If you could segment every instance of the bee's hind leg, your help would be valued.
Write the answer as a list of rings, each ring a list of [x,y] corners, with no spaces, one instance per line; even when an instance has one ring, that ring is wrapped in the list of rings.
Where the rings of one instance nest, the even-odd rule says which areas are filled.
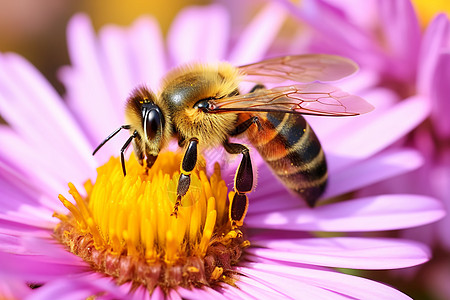
[[[191,138],[183,158],[180,170],[181,172],[178,182],[177,189],[177,198],[174,207],[173,211],[171,215],[177,216],[178,212],[178,208],[181,204],[182,197],[186,194],[189,189],[190,183],[191,182],[190,175],[194,168],[197,162],[197,150],[198,138]]]
[[[231,154],[242,154],[243,156],[235,176],[234,185],[235,193],[229,207],[229,218],[233,228],[239,227],[243,225],[243,221],[247,212],[248,206],[248,198],[246,194],[252,190],[253,186],[253,170],[248,148],[243,145],[226,141],[223,145],[226,151]]]

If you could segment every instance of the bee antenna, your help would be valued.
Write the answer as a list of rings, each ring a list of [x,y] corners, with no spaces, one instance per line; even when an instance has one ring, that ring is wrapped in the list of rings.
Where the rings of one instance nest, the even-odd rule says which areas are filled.
[[[117,129],[108,136],[101,144],[97,146],[95,150],[94,150],[92,155],[95,155],[98,150],[107,142],[117,134],[121,129],[126,129],[128,130],[132,127],[129,125],[123,125]]]
[[[125,162],[124,153],[125,151],[128,147],[132,141],[138,134],[139,133],[135,130],[133,134],[128,138],[121,149],[121,160],[122,168],[124,176],[126,176],[126,171]]]

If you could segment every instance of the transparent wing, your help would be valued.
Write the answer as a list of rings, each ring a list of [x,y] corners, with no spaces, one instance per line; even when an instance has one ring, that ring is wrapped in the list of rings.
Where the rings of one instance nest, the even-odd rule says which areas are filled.
[[[266,60],[256,63],[242,66],[238,68],[246,75],[245,80],[256,82],[271,82],[275,83],[289,80],[301,83],[307,83],[315,81],[334,81],[350,75],[358,70],[357,64],[351,60],[340,56],[321,54],[309,54],[307,55],[300,55],[280,57]]]
[[[210,113],[233,112],[268,112],[272,111],[288,113],[296,113],[313,115],[334,116],[352,116],[370,112],[374,107],[363,99],[359,97],[342,91],[338,88],[327,84],[317,83],[311,84],[300,84],[264,90],[259,90],[253,93],[213,100],[210,107]]]

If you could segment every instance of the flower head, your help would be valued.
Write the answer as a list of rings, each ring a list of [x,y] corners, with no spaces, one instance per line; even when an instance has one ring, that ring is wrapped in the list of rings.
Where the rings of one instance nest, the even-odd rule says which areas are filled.
[[[361,232],[398,229],[421,225],[440,219],[444,213],[440,204],[432,198],[405,194],[372,196],[308,208],[280,184],[253,151],[259,171],[258,187],[250,194],[251,202],[242,235],[227,225],[226,186],[231,184],[236,167],[234,163],[226,164],[219,149],[205,153],[205,168],[194,171],[191,195],[187,196],[178,219],[170,215],[180,156],[167,152],[147,175],[132,157],[128,162],[129,177],[123,178],[117,158],[112,158],[98,168],[91,155],[92,150],[108,131],[123,123],[123,102],[131,88],[144,81],[154,85],[169,66],[194,58],[222,59],[227,58],[233,62],[244,63],[260,60],[276,33],[285,15],[279,7],[270,3],[243,33],[243,39],[234,44],[228,56],[223,51],[228,45],[215,46],[228,40],[228,16],[221,7],[190,8],[179,14],[169,34],[169,57],[163,56],[163,42],[156,23],[148,18],[139,19],[131,28],[105,27],[96,38],[86,16],[76,16],[69,25],[69,45],[73,66],[65,68],[61,75],[68,89],[67,107],[32,66],[15,54],[5,54],[0,57],[0,110],[10,126],[2,126],[0,132],[5,147],[0,148],[0,185],[2,196],[0,203],[0,253],[1,275],[42,285],[31,292],[46,299],[63,295],[78,297],[133,298],[191,298],[212,297],[231,298],[332,297],[407,299],[405,294],[377,282],[337,272],[333,268],[378,269],[401,268],[422,263],[429,259],[428,249],[421,244],[405,240],[356,237],[318,237],[313,232]],[[412,100],[361,118],[336,120],[308,119],[323,143],[330,167],[330,182],[325,198],[337,196],[418,167],[422,161],[415,151],[400,149],[379,153],[413,128],[423,117],[421,102]],[[411,118],[402,124],[385,123],[387,119],[408,112]],[[122,146],[112,141],[99,159],[103,161]],[[56,196],[65,190],[69,181],[71,196]],[[221,173],[213,163],[216,159],[222,167]],[[258,49],[253,58],[249,49]]]
[[[171,215],[176,198],[176,187],[181,159],[181,153],[164,152],[153,167],[146,173],[133,156],[128,162],[128,174],[124,178],[118,159],[113,158],[99,169],[95,184],[89,181],[84,185],[87,194],[84,199],[73,184],[69,184],[70,192],[77,205],[75,205],[60,194],[59,199],[69,211],[69,215],[55,214],[61,221],[55,228],[54,236],[72,252],[88,262],[93,270],[115,278],[118,285],[128,282],[146,287],[151,293],[157,286],[166,290],[180,286],[188,288],[200,285],[214,286],[218,282],[233,282],[231,265],[239,261],[243,248],[249,245],[240,232],[232,229],[228,220],[226,205],[227,189],[224,181],[220,179],[220,169],[217,165],[214,173],[209,180],[203,170],[191,173],[191,188],[183,199],[176,218]]]

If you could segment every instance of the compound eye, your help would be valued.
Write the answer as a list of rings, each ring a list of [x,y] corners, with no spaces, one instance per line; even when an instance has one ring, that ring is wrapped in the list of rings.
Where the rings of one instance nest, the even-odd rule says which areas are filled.
[[[144,129],[144,133],[148,140],[154,139],[158,133],[159,132],[161,132],[162,128],[161,115],[160,111],[155,109],[152,109],[147,112],[144,117],[143,124]]]

